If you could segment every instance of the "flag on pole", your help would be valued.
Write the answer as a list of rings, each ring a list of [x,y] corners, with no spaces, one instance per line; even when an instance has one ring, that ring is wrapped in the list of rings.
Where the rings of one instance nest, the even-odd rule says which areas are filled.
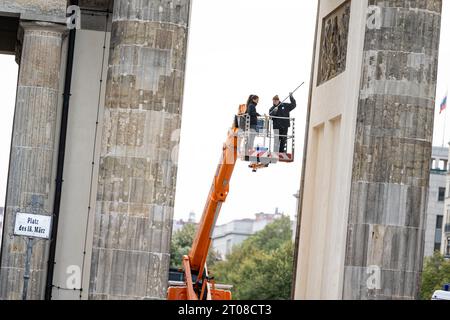
[[[442,102],[440,106],[440,114],[444,111],[445,111],[447,107],[447,103],[448,93],[447,93]]]

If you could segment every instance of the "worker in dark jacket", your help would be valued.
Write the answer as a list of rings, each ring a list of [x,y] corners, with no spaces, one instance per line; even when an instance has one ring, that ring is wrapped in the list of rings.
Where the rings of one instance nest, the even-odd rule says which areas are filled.
[[[258,105],[259,101],[259,97],[255,95],[250,95],[250,96],[247,103],[247,113],[250,117],[250,126],[255,128],[256,130],[257,124],[257,118],[261,115],[257,112],[256,107]]]
[[[253,148],[254,141],[256,137],[256,134],[258,118],[261,115],[257,112],[256,108],[259,102],[259,97],[255,95],[250,95],[248,100],[247,103],[247,112],[246,112],[250,118],[250,130],[248,138],[247,149],[248,150]]]
[[[290,103],[281,103],[278,94],[273,99],[273,106],[270,110],[269,114],[273,117],[273,126],[275,133],[275,150],[277,150],[277,145],[280,153],[287,153],[287,138],[288,132],[290,125],[290,112],[296,108],[296,101],[290,92]]]

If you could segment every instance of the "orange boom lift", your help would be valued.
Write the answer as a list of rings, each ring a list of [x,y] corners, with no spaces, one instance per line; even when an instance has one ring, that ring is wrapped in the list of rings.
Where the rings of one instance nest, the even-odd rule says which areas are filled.
[[[227,290],[221,290],[216,287],[214,279],[209,277],[206,262],[208,253],[211,243],[212,234],[221,209],[222,204],[226,201],[229,191],[230,181],[239,155],[242,160],[250,162],[249,166],[254,172],[271,164],[279,162],[294,162],[295,119],[290,119],[292,134],[286,138],[292,142],[290,153],[283,153],[273,152],[274,145],[273,141],[281,136],[272,133],[272,121],[274,117],[265,116],[259,118],[260,127],[256,136],[263,142],[256,147],[246,148],[250,130],[250,123],[248,115],[245,115],[247,105],[241,105],[232,127],[229,131],[227,139],[223,146],[221,160],[218,165],[197,232],[191,249],[188,255],[183,257],[182,265],[184,282],[177,286],[170,286],[168,290],[168,300],[231,300],[231,292]],[[239,122],[245,125],[239,126]],[[245,126],[245,130],[239,128]]]

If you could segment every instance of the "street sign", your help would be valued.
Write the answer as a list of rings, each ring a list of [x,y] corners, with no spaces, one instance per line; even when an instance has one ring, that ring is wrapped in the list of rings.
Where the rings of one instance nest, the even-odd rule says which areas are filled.
[[[52,216],[42,215],[22,213],[17,213],[16,216],[14,231],[14,235],[30,237],[37,238],[50,239],[50,234]]]

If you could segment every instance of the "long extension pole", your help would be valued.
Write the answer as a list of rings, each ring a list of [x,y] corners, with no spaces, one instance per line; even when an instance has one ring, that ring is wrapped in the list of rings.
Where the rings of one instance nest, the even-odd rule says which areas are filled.
[[[290,97],[292,95],[297,91],[303,86],[305,82],[302,82],[295,90],[291,92],[289,96],[288,96],[279,104],[282,104],[287,101]]]
[[[289,99],[291,95],[292,95],[297,91],[303,86],[305,82],[302,82],[295,90],[291,92],[289,96],[284,99],[281,103],[283,103]]]

